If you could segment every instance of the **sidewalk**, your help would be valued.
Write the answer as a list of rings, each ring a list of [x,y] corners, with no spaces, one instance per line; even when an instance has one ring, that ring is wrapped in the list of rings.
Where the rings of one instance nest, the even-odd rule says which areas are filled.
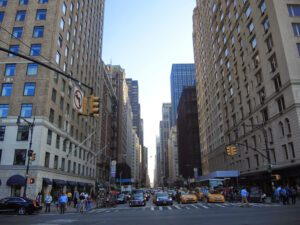
[[[56,205],[52,203],[50,207],[50,213],[45,213],[45,205],[43,205],[43,207],[41,211],[40,210],[39,214],[60,214],[60,209],[56,207]],[[66,207],[65,213],[77,213],[77,209],[75,207],[74,209],[74,204],[72,203],[71,205]],[[91,210],[96,208],[96,202],[94,201],[92,202],[91,203]]]

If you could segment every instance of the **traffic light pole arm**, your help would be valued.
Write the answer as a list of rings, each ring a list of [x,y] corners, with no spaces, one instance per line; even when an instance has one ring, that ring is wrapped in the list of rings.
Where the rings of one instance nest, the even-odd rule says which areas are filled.
[[[264,158],[268,160],[268,157],[261,152],[255,148],[241,143],[235,143],[235,145],[239,146],[243,146],[249,148],[258,153]]]

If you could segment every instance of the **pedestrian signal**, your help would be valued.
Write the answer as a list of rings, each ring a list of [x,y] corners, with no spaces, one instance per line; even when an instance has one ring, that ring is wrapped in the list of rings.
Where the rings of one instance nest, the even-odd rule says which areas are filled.
[[[34,184],[35,183],[35,179],[34,178],[30,178],[29,181],[30,184]]]

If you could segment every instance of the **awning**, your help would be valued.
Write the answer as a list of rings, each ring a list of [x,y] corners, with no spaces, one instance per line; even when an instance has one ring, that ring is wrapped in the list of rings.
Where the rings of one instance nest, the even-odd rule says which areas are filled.
[[[240,172],[237,170],[226,170],[224,171],[215,171],[203,176],[198,177],[197,181],[200,181],[210,179],[214,179],[231,178],[235,178],[240,176]]]
[[[63,186],[67,185],[67,182],[64,180],[57,179],[53,179],[53,185],[58,186],[64,187]]]
[[[93,184],[89,183],[87,183],[84,185],[88,188],[89,188],[93,187]]]
[[[79,188],[80,187],[85,187],[85,183],[81,182],[77,182]]]
[[[71,187],[73,187],[77,186],[77,182],[73,181],[67,181],[67,185]]]
[[[52,181],[48,178],[43,178],[43,185],[47,186],[52,184]]]
[[[23,176],[19,175],[14,175],[10,177],[7,181],[7,185],[10,186],[18,185],[19,186],[24,186],[25,184],[25,178]]]

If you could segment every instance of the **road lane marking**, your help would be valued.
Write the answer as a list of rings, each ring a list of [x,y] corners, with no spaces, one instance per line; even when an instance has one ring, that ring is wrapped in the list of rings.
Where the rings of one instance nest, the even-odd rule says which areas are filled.
[[[214,204],[220,207],[223,207],[224,209],[225,206],[218,204]]]
[[[171,210],[173,209],[169,206],[166,207],[170,210]]]
[[[193,206],[191,207],[198,208],[198,207],[194,205],[190,205]]]
[[[188,210],[191,208],[187,207],[185,208]]]
[[[162,211],[164,209],[160,206],[159,205],[159,210]]]
[[[207,209],[210,208],[202,204],[198,204],[203,208]]]
[[[181,209],[178,205],[174,205],[174,207],[180,210]]]
[[[152,205],[151,207],[151,211],[154,211],[154,207]]]

